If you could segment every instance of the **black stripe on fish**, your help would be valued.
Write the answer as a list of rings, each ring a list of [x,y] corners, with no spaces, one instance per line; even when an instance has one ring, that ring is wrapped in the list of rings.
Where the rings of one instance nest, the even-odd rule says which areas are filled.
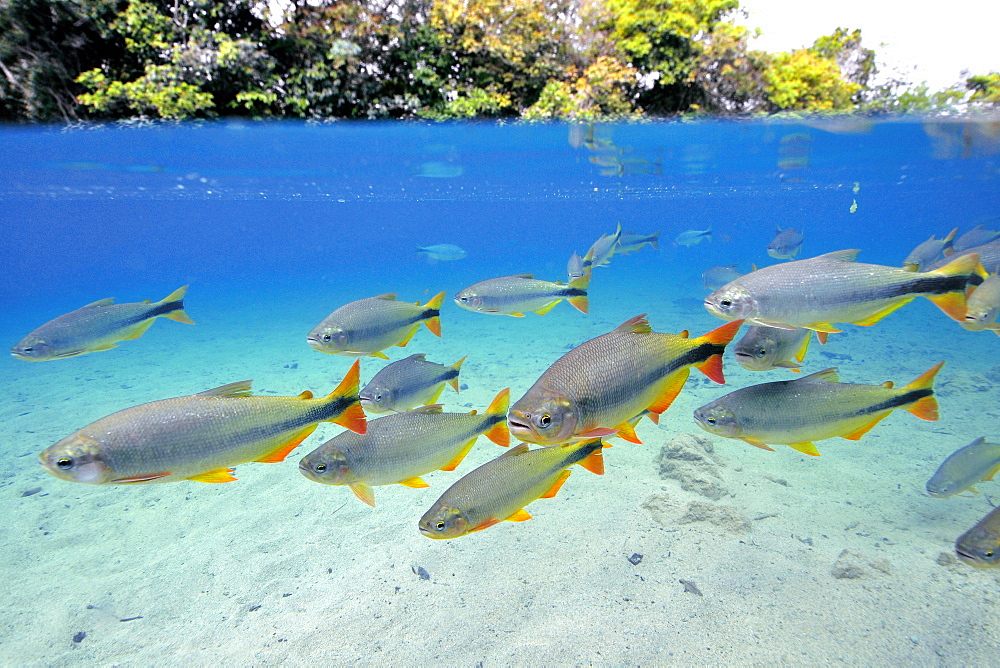
[[[334,401],[313,407],[303,414],[283,422],[255,427],[231,436],[233,440],[244,442],[272,436],[284,432],[292,432],[341,414],[353,404],[359,401],[359,397],[355,395],[338,398]]]
[[[859,415],[873,414],[897,408],[915,403],[921,399],[930,396],[934,394],[933,390],[928,388],[924,388],[911,391],[906,393],[889,399],[885,401],[854,412],[853,415]]]
[[[886,297],[893,297],[920,294],[943,294],[960,291],[964,291],[970,280],[971,276],[940,276],[920,278],[886,288]]]
[[[598,439],[589,445],[581,448],[570,454],[564,459],[561,465],[561,468],[567,468],[581,461],[595,451],[601,449],[604,445],[602,439]]]
[[[426,319],[430,319],[436,317],[440,315],[440,309],[427,309],[424,311],[411,321],[412,323],[416,323]]]
[[[161,315],[164,315],[184,308],[183,299],[169,302],[156,304],[148,311],[144,315],[137,317],[136,322]]]

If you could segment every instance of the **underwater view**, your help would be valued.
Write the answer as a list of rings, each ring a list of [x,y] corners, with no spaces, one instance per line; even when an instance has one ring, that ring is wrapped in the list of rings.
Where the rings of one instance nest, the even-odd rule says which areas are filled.
[[[313,124],[230,122],[128,126],[0,127],[1,336],[11,351],[0,363],[0,507],[7,518],[0,533],[0,663],[7,665],[405,665],[708,664],[993,665],[1000,649],[1000,485],[1000,324],[1000,123],[995,119],[817,119],[609,124]]]

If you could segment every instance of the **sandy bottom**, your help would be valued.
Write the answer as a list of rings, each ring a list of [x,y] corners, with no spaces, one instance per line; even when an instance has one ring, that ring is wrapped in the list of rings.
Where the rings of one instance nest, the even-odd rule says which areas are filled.
[[[845,382],[908,382],[941,358],[948,361],[938,380],[942,419],[931,424],[899,410],[858,442],[834,439],[818,443],[822,458],[810,458],[780,445],[775,453],[702,433],[691,419],[692,410],[736,387],[794,376],[786,371],[754,375],[726,357],[726,389],[695,373],[658,427],[645,420],[638,429],[643,446],[618,441],[605,455],[604,477],[577,468],[557,497],[529,505],[532,521],[500,525],[453,541],[429,541],[416,530],[417,519],[455,479],[503,451],[483,438],[456,472],[429,474],[430,488],[376,487],[377,509],[362,504],[347,489],[313,484],[297,472],[297,460],[341,429],[326,423],[283,463],[241,465],[236,483],[90,486],[56,480],[38,467],[37,453],[69,432],[117,409],[253,377],[258,393],[330,392],[351,362],[307,349],[303,335],[331,307],[247,298],[246,302],[207,298],[190,311],[198,327],[159,322],[143,337],[113,351],[45,364],[0,361],[6,400],[0,408],[0,506],[5,510],[0,535],[0,664],[246,665],[340,663],[374,664],[737,664],[995,665],[1000,647],[1000,571],[971,569],[952,558],[954,539],[990,510],[989,495],[1000,495],[996,481],[980,484],[983,495],[936,499],[924,493],[924,484],[945,456],[979,436],[997,439],[1000,350],[992,334],[963,332],[927,303],[913,303],[872,328],[854,328],[822,347],[814,343],[805,364],[809,372],[837,364]],[[447,364],[468,353],[462,394],[445,391],[446,410],[483,409],[499,389],[509,386],[516,400],[563,351],[645,310],[658,331],[703,333],[719,324],[685,295],[650,288],[624,303],[613,298],[611,281],[594,288],[589,318],[561,304],[546,317],[498,318],[446,309],[442,340],[421,331],[393,360],[418,351]],[[369,379],[383,362],[362,361],[362,381]]]

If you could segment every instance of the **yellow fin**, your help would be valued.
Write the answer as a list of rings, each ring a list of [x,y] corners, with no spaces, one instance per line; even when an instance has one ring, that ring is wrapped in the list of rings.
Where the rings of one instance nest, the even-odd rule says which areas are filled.
[[[234,469],[230,468],[220,468],[187,478],[188,480],[206,483],[224,483],[238,480],[234,475]]]
[[[356,497],[371,507],[376,507],[373,488],[365,483],[361,482],[349,483],[349,487]]]
[[[439,386],[433,395],[426,403],[425,405],[432,405],[437,404],[440,397],[444,389],[445,383],[440,383]]]
[[[460,391],[459,377],[457,374],[455,377],[447,381],[456,392]],[[466,355],[459,360],[455,363],[449,367],[453,369],[457,372],[459,372],[462,365],[468,356]]]
[[[447,464],[439,469],[445,471],[454,471],[467,455],[475,443],[478,438],[473,438],[465,444],[460,452]]]
[[[797,362],[802,363],[807,353],[808,348],[812,337],[812,332],[810,329],[807,333],[800,348],[794,356],[794,358]]]
[[[389,360],[390,359],[387,355],[380,351],[375,351],[367,354],[367,356],[385,360]]]
[[[652,330],[650,325],[646,317],[647,314],[641,314],[628,320],[618,327],[617,326],[616,331],[625,331],[635,333],[650,333]]]
[[[875,313],[864,319],[851,323],[860,326],[869,326],[873,325],[891,313],[904,306],[914,299],[914,297],[908,297],[897,302]],[[964,309],[963,311],[963,319],[964,317]]]
[[[842,435],[842,438],[849,440],[858,440],[889,414],[887,413],[886,415],[882,415],[871,422],[848,434]]]
[[[251,396],[251,380],[245,380],[232,383],[198,393],[196,396],[212,396],[235,397],[246,397]]]
[[[513,317],[517,317],[519,318],[524,317],[526,316],[522,313],[518,312],[507,314]]]
[[[123,337],[123,340],[134,340],[140,338],[149,328],[156,319],[151,318],[134,326],[127,336]]]
[[[842,330],[836,329],[832,324],[828,323],[818,322],[804,325],[805,328],[819,332],[826,333],[841,333]]]
[[[513,514],[506,519],[506,521],[519,522],[528,520],[532,518],[532,517],[525,509],[521,508]],[[481,525],[481,528],[486,528],[486,527]]]
[[[414,488],[426,488],[430,486],[423,479],[418,476],[413,477],[399,481],[399,484],[407,487]]]
[[[817,457],[821,455],[814,444],[810,442],[801,442],[789,444],[790,447],[804,454]]]
[[[534,311],[537,315],[542,316],[546,315],[550,311],[562,300],[558,299],[553,301],[546,305],[541,308]]]
[[[286,443],[280,446],[273,451],[262,457],[254,460],[261,463],[275,463],[282,462],[289,453],[310,435],[314,432],[317,426],[316,424],[312,424],[296,434]]]
[[[298,398],[302,400],[306,400],[314,398],[314,396],[312,392],[308,390],[305,390],[298,395]]]
[[[690,372],[690,368],[686,367],[679,371],[673,376],[660,394],[647,409],[652,413],[658,414],[663,412],[668,409],[681,391],[689,376]]]
[[[547,492],[538,498],[553,498],[557,494],[559,490],[571,473],[569,470],[564,470],[557,477],[554,483]]]
[[[614,436],[621,438],[626,441],[638,444],[642,444],[642,441],[637,436],[634,430],[633,424],[629,421],[627,421],[617,426],[617,432]]]
[[[419,324],[413,326],[409,332],[396,346],[401,347],[405,347],[419,329]]]
[[[774,449],[769,446],[761,441],[760,440],[748,437],[744,437],[740,439],[749,444],[762,449],[769,451],[774,451]]]
[[[196,324],[186,313],[183,309],[178,309],[162,315],[166,318],[175,321],[187,324]]]
[[[959,322],[964,322],[967,311],[967,302],[965,293],[962,291],[957,291],[936,295],[924,295],[947,315],[952,319]]]
[[[80,308],[87,308],[91,307],[111,305],[115,303],[115,298],[104,298],[88,304]]]

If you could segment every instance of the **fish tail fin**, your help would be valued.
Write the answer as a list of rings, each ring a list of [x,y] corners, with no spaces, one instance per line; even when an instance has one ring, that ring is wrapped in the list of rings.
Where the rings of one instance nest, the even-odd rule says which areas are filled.
[[[651,247],[659,251],[659,237],[662,231],[663,230],[659,230],[649,236],[651,237],[650,244]]]
[[[593,473],[599,475],[604,475],[604,464],[602,452],[604,445],[601,439],[599,438],[592,441],[585,443],[581,446],[581,451],[586,453],[578,463],[584,468]]]
[[[703,235],[704,236],[711,242],[713,239],[712,235],[713,235],[712,227],[710,226],[709,226]]]
[[[706,343],[723,348],[732,341],[744,320],[738,320],[727,323],[704,335],[697,340],[699,344]],[[721,384],[725,383],[723,371],[722,350],[711,355],[703,361],[692,365],[713,381]]]
[[[984,279],[989,276],[980,263],[978,254],[973,253],[957,257],[938,269],[928,273],[943,277],[965,276],[971,279],[974,274]],[[945,293],[925,296],[955,321],[963,321],[967,310],[966,293],[964,289]]]
[[[508,447],[510,444],[510,434],[506,418],[509,407],[510,399],[510,391],[508,387],[499,392],[488,407],[485,416],[489,419],[495,419],[500,418],[498,422],[486,432],[486,438],[503,447]]]
[[[930,273],[941,276],[966,276],[977,275],[985,280],[988,276],[988,274],[980,263],[980,259],[978,253],[972,253],[959,256]]]
[[[459,372],[462,365],[468,356],[466,355],[455,363],[449,366],[450,368],[456,371],[456,376],[446,382],[457,392],[461,391],[460,390],[459,379],[457,372]]]
[[[938,420],[938,404],[932,393],[907,406],[906,410],[919,418],[930,421]],[[945,363],[942,361],[930,368],[913,381],[903,388],[910,391],[924,390],[933,391],[934,378]]]
[[[443,303],[445,296],[445,292],[443,291],[436,295],[426,304],[426,308],[434,313],[431,316],[423,321],[429,330],[438,337],[441,337],[440,313],[440,309]]]
[[[574,296],[567,298],[568,303],[581,312],[585,314],[589,314],[589,298],[585,293],[584,295]]]
[[[359,390],[360,386],[360,359],[355,361],[339,385],[331,394],[326,397],[327,401],[338,401],[343,398],[351,398],[351,404],[335,418],[328,420],[360,434],[366,433],[366,416],[360,404]]]
[[[956,236],[959,229],[960,228],[956,227],[943,239],[943,248],[950,248],[954,241]]]
[[[166,312],[162,313],[163,317],[179,322],[190,324],[196,324],[184,311],[183,299],[189,286],[185,285],[172,292],[157,304],[162,307],[167,306],[175,307]]]

